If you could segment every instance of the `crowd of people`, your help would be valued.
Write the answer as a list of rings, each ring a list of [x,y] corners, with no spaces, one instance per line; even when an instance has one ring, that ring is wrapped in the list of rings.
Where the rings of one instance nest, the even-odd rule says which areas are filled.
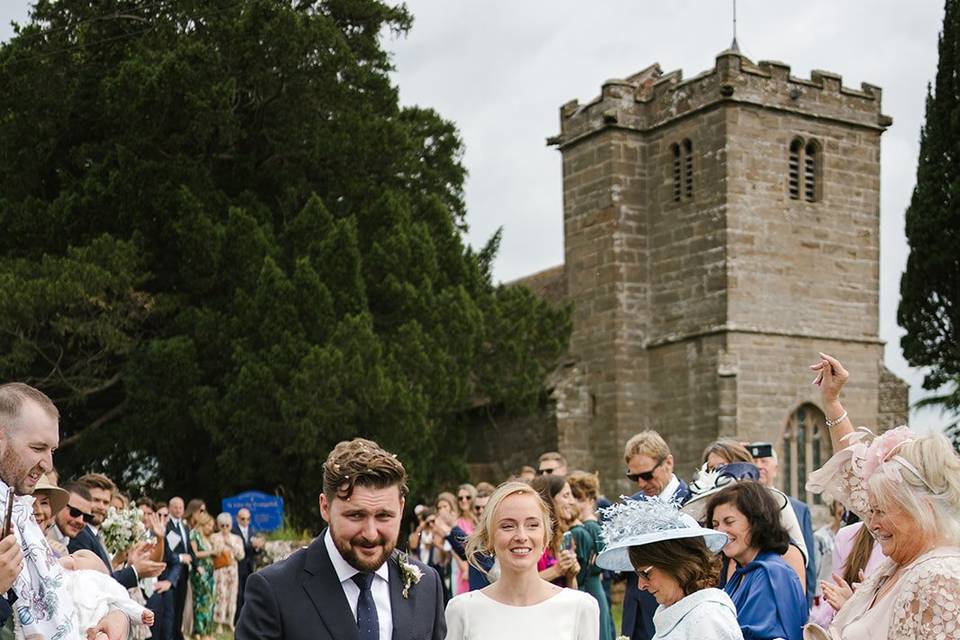
[[[210,517],[202,500],[136,501],[150,540],[107,551],[110,518],[132,506],[107,477],[91,473],[59,486],[50,455],[56,446],[56,409],[43,394],[22,384],[0,385],[0,480],[14,492],[10,534],[0,541],[0,617],[24,638],[74,638],[89,630],[108,640],[150,637],[208,639],[216,628],[236,628],[236,640],[377,639],[408,637],[458,640],[496,638],[603,640],[623,639],[898,640],[905,638],[960,639],[960,459],[942,435],[920,435],[903,426],[878,435],[855,429],[839,398],[849,374],[838,360],[823,354],[813,368],[835,454],[808,479],[807,491],[829,494],[830,523],[813,532],[807,507],[776,489],[777,457],[769,444],[718,440],[704,450],[701,469],[689,484],[676,476],[669,446],[659,433],[644,430],[626,442],[623,461],[637,492],[612,504],[600,494],[597,474],[568,469],[562,454],[550,452],[498,486],[464,484],[413,510],[418,522],[405,541],[407,552],[397,550],[408,491],[402,461],[373,442],[359,438],[339,443],[325,460],[320,512],[328,526],[322,535],[284,560],[254,573],[252,560],[264,543],[249,530],[249,511]],[[622,576],[628,580],[619,633],[611,611],[610,582]]]
[[[0,606],[0,638],[87,638],[88,630],[102,640],[140,639],[180,640],[191,635],[199,640],[210,640],[215,632],[234,628],[247,577],[253,572],[255,559],[265,542],[250,529],[250,511],[241,508],[235,516],[221,512],[214,522],[202,500],[185,501],[178,496],[158,503],[145,496],[131,502],[108,477],[93,472],[62,483],[51,459],[57,444],[59,415],[54,404],[41,392],[21,383],[0,384],[0,484],[4,494],[4,509],[11,509],[12,525],[0,541]]]

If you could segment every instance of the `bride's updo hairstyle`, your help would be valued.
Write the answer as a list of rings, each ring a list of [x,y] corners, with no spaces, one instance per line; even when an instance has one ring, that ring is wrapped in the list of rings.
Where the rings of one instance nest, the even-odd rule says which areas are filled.
[[[483,554],[490,557],[494,557],[493,539],[497,513],[502,502],[507,498],[514,495],[528,495],[534,499],[539,508],[543,525],[544,538],[540,547],[537,551],[538,555],[543,551],[544,545],[549,543],[552,533],[552,528],[549,509],[540,496],[528,483],[514,481],[501,484],[490,497],[474,533],[468,537],[465,547],[465,552],[469,563],[485,574],[486,572],[480,564],[478,558],[478,554]]]
[[[877,471],[869,475],[867,484],[870,496],[879,508],[888,511],[892,505],[898,507],[915,520],[922,530],[929,535],[942,538],[950,545],[960,545],[960,458],[954,451],[948,439],[939,433],[907,439],[886,453],[884,461],[878,465]]]

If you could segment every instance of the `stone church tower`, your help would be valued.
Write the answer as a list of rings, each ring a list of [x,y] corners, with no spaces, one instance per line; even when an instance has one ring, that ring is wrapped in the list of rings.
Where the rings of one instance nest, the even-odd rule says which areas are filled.
[[[573,331],[567,359],[551,381],[557,447],[575,468],[599,470],[607,496],[633,490],[624,478],[623,445],[637,430],[656,428],[672,446],[678,476],[689,480],[705,445],[720,436],[773,442],[781,455],[780,482],[788,492],[802,498],[805,475],[829,456],[829,440],[808,366],[821,350],[838,356],[853,373],[844,400],[855,423],[884,428],[907,420],[906,386],[885,368],[879,330],[880,136],[893,121],[881,112],[881,89],[864,83],[859,90],[844,87],[838,74],[814,72],[809,80],[791,76],[789,67],[779,62],[753,63],[734,49],[719,54],[714,68],[686,81],[679,70],[664,75],[656,64],[626,79],[606,81],[599,97],[584,105],[573,101],[560,107],[561,133],[549,140],[563,155],[565,265],[519,281],[573,304]]]

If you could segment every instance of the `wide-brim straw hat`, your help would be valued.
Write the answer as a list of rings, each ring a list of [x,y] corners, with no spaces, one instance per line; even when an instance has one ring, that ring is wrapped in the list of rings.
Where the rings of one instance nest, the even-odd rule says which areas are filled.
[[[69,500],[69,493],[63,489],[50,482],[46,474],[42,474],[34,488],[34,494],[41,493],[46,495],[51,506],[51,511],[54,516],[67,505]]]
[[[666,540],[702,537],[709,550],[714,553],[719,552],[728,541],[727,534],[702,527],[690,516],[680,512],[675,504],[655,498],[640,500],[626,498],[603,511],[603,535],[606,545],[595,561],[598,567],[614,571],[634,571],[629,558],[629,549]]]

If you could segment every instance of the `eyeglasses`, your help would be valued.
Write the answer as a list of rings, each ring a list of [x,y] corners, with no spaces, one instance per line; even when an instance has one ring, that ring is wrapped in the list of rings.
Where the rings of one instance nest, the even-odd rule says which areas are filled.
[[[649,572],[653,569],[652,565],[641,570],[637,570],[638,577],[648,582],[650,581],[650,576]]]
[[[92,514],[84,512],[78,508],[71,505],[68,505],[67,507],[69,514],[72,518],[77,518],[82,517],[85,523],[93,523],[94,517]]]
[[[537,475],[552,474],[556,471],[556,468],[547,468],[545,469],[538,469],[536,472]]]
[[[470,500],[470,496],[468,495],[460,495],[462,496],[458,496],[458,501],[462,502],[464,501],[468,501]]]
[[[653,468],[645,472],[633,473],[627,472],[626,477],[633,482],[637,482],[641,480],[648,482],[652,480],[654,476],[654,472],[665,462],[665,458],[661,458]]]
[[[480,514],[484,511],[484,506],[479,505],[475,505],[473,509],[475,513]]]

